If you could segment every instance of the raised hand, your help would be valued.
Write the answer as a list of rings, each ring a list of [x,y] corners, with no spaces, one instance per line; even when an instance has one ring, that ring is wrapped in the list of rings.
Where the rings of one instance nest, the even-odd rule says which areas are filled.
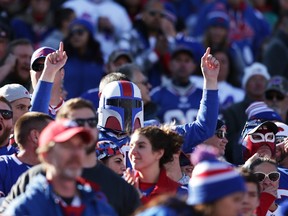
[[[204,79],[204,88],[209,89],[217,89],[217,80],[220,68],[220,64],[218,60],[210,54],[210,47],[208,47],[205,52],[201,59],[201,68]]]
[[[59,47],[59,49],[54,52],[49,54],[46,58],[45,60],[45,64],[44,69],[46,66],[47,70],[51,71],[55,73],[61,69],[65,64],[68,58],[65,51],[64,52],[64,47],[63,42],[60,42]]]
[[[59,49],[54,52],[49,54],[46,58],[44,64],[44,68],[42,74],[43,75],[39,78],[42,80],[50,82],[54,82],[54,79],[58,71],[62,68],[63,68],[68,58],[66,52],[64,51],[64,47],[63,42],[60,42],[59,47]]]
[[[135,171],[130,168],[127,168],[126,171],[125,171],[123,176],[127,183],[131,184],[136,189],[138,193],[140,198],[142,197],[142,194],[139,188],[139,177],[136,177],[135,172]]]

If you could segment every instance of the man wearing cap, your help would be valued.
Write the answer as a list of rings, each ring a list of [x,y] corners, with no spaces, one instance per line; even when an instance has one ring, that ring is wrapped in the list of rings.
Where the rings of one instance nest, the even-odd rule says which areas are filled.
[[[132,63],[133,62],[133,58],[130,53],[130,52],[123,50],[114,50],[109,56],[108,61],[106,65],[106,73],[108,74],[112,72],[116,72],[118,67],[122,66],[123,65],[128,63]]]
[[[46,47],[42,47],[36,50],[33,54],[31,60],[31,77],[32,85],[34,89],[31,102],[32,106],[31,111],[37,111],[47,113],[54,117],[59,109],[60,109],[64,102],[63,93],[63,87],[64,71],[63,67],[65,64],[68,58],[64,49],[63,44],[64,43],[60,42],[58,51],[52,48]]]
[[[270,76],[266,66],[260,63],[256,62],[251,65],[245,68],[243,77],[242,82],[242,87],[245,91],[245,96],[243,101],[237,103],[232,105],[226,109],[222,111],[223,118],[227,126],[227,136],[228,142],[226,148],[225,156],[228,161],[234,164],[239,164],[242,162],[241,155],[238,153],[242,151],[239,141],[241,134],[243,128],[247,119],[247,115],[245,112],[249,105],[255,101],[265,101],[265,97],[264,94],[267,83],[270,78]]]
[[[106,65],[106,74],[109,74],[117,71],[120,66],[133,62],[133,59],[131,55],[128,51],[120,50],[114,50],[110,55],[108,61]],[[80,97],[91,101],[94,104],[95,108],[98,108],[99,102],[99,88],[92,88],[94,89],[90,89],[82,94],[81,95]],[[99,86],[101,86],[101,81],[102,83],[103,77],[100,82]],[[130,77],[127,78],[131,79]],[[117,80],[112,80],[115,81]]]
[[[13,126],[19,118],[24,114],[28,112],[31,106],[31,99],[29,91],[23,86],[19,84],[8,84],[0,88],[0,95],[6,98],[10,103],[12,107],[13,115]]]
[[[195,72],[196,68],[196,64],[194,55],[192,51],[192,47],[191,43],[187,42],[185,43],[179,43],[176,47],[172,54],[171,59],[170,66],[171,76],[171,80],[169,80],[167,85],[161,87],[157,87],[151,91],[151,95],[152,101],[159,106],[157,115],[161,122],[167,123],[171,122],[175,120],[177,124],[184,124],[190,122],[194,120],[197,114],[200,105],[200,101],[202,97],[202,89],[196,87],[196,86],[190,79],[191,74]]]
[[[12,201],[8,208],[5,210],[4,215],[68,215],[72,214],[79,215],[116,215],[113,209],[99,195],[99,191],[95,192],[84,180],[79,178],[81,174],[84,160],[86,147],[93,139],[91,133],[83,127],[77,126],[76,122],[65,119],[52,122],[41,132],[39,139],[38,155],[40,160],[46,168],[46,177],[41,174],[34,177],[28,186],[29,190]]]
[[[288,86],[288,81],[285,77],[281,76],[273,76],[269,81],[265,91],[265,101],[269,107],[279,114],[284,122],[288,123],[288,117],[287,119],[288,109],[288,102],[287,98]]]

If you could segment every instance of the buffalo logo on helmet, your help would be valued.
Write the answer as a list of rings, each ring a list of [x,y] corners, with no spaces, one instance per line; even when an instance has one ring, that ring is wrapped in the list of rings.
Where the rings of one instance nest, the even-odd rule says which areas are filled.
[[[134,83],[127,81],[113,81],[105,86],[101,94],[99,103],[98,114],[99,119],[98,126],[117,132],[125,133],[129,133],[133,132],[137,128],[143,127],[143,103],[140,90]]]

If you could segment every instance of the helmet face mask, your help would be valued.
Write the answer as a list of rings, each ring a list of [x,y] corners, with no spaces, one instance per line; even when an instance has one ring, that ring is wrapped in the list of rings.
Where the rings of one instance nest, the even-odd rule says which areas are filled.
[[[101,94],[98,111],[99,119],[98,125],[106,129],[109,129],[119,133],[131,133],[138,128],[143,127],[143,102],[141,97],[141,93],[138,87],[134,83],[126,81],[115,81],[106,85]]]

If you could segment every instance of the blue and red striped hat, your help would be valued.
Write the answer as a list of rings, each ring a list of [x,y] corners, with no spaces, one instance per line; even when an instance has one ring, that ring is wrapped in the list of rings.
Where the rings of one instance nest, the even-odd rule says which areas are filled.
[[[220,161],[216,158],[216,151],[214,147],[208,147],[199,145],[195,150],[191,156],[193,165],[197,164],[196,165],[193,171],[189,184],[189,195],[187,201],[188,204],[192,205],[203,204],[213,202],[225,197],[236,192],[246,192],[245,183],[243,177],[231,165],[226,162]]]

